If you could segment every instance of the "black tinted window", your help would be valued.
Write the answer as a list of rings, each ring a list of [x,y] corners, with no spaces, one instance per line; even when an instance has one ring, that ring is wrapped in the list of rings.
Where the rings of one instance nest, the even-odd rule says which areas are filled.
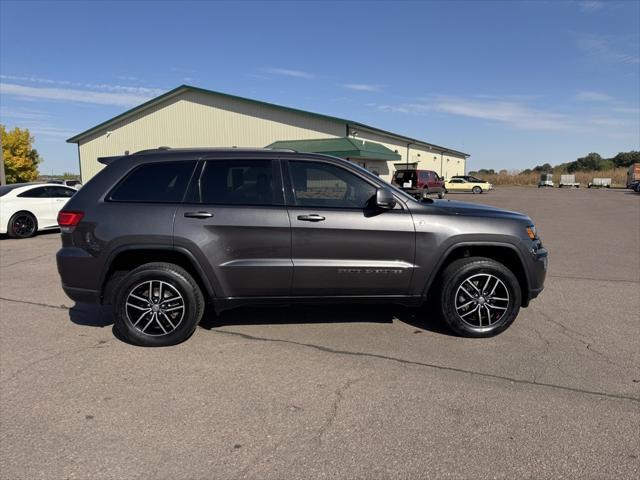
[[[202,203],[210,204],[243,205],[265,205],[282,204],[281,195],[274,187],[272,160],[217,160],[207,162],[200,178],[199,187],[199,195]]]
[[[342,168],[326,163],[304,162],[293,161],[289,163],[296,204],[303,206],[352,208],[364,208],[369,200],[374,196],[376,188],[356,175]]]
[[[116,201],[141,202],[164,203],[174,203],[181,202],[195,165],[195,161],[183,161],[179,162],[169,162],[145,164],[137,168],[126,177],[112,192],[110,199]]]
[[[76,192],[76,190],[70,188],[60,187],[47,187],[47,193],[49,197],[62,198],[69,198],[73,196]]]
[[[18,197],[37,198],[43,198],[48,197],[46,187],[37,187],[39,188],[34,188],[26,191],[18,195]]]

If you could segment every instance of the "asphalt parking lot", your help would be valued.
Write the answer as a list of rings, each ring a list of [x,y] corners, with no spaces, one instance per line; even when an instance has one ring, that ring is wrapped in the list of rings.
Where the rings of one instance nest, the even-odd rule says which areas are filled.
[[[640,196],[629,191],[504,188],[482,195],[449,195],[451,199],[485,203],[528,213],[535,221],[551,256],[546,289],[503,335],[489,339],[470,340],[452,336],[425,311],[391,307],[331,307],[245,308],[207,319],[191,340],[172,348],[146,349],[127,345],[113,336],[109,309],[73,304],[61,290],[53,257],[61,242],[56,232],[21,241],[0,239],[0,477],[9,479],[124,478],[381,478],[638,478],[640,467]]]

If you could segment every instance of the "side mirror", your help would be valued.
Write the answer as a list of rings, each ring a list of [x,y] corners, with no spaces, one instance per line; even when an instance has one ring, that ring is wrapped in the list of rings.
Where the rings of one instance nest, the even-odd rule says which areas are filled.
[[[376,206],[381,209],[390,209],[394,208],[396,204],[396,200],[392,192],[389,188],[382,187],[377,189],[376,194]]]

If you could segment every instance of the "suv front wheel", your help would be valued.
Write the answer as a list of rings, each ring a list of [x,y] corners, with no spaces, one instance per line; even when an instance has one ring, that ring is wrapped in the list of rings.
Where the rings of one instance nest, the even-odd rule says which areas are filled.
[[[167,346],[179,343],[190,337],[196,328],[204,312],[204,300],[199,286],[190,274],[179,266],[168,263],[149,263],[140,266],[128,273],[121,281],[115,300],[115,328],[122,338],[132,344],[143,346]]]
[[[440,302],[443,316],[450,328],[459,335],[470,337],[487,337],[495,335],[507,329],[515,319],[519,311],[521,303],[521,291],[519,283],[514,274],[502,264],[491,259],[482,257],[469,257],[454,261],[444,270]]]

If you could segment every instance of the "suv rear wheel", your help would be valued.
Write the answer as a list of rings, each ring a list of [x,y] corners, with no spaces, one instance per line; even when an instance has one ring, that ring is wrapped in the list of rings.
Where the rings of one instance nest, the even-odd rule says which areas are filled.
[[[470,337],[489,337],[504,331],[515,319],[521,306],[521,291],[519,283],[514,274],[502,264],[491,259],[482,257],[469,257],[454,261],[444,271],[440,302],[444,319],[453,331],[460,335]]]
[[[136,345],[145,346],[167,346],[179,343],[190,337],[196,328],[204,312],[204,300],[199,286],[188,272],[179,266],[168,263],[147,263],[131,271],[122,279],[115,298],[115,328],[124,340]]]

